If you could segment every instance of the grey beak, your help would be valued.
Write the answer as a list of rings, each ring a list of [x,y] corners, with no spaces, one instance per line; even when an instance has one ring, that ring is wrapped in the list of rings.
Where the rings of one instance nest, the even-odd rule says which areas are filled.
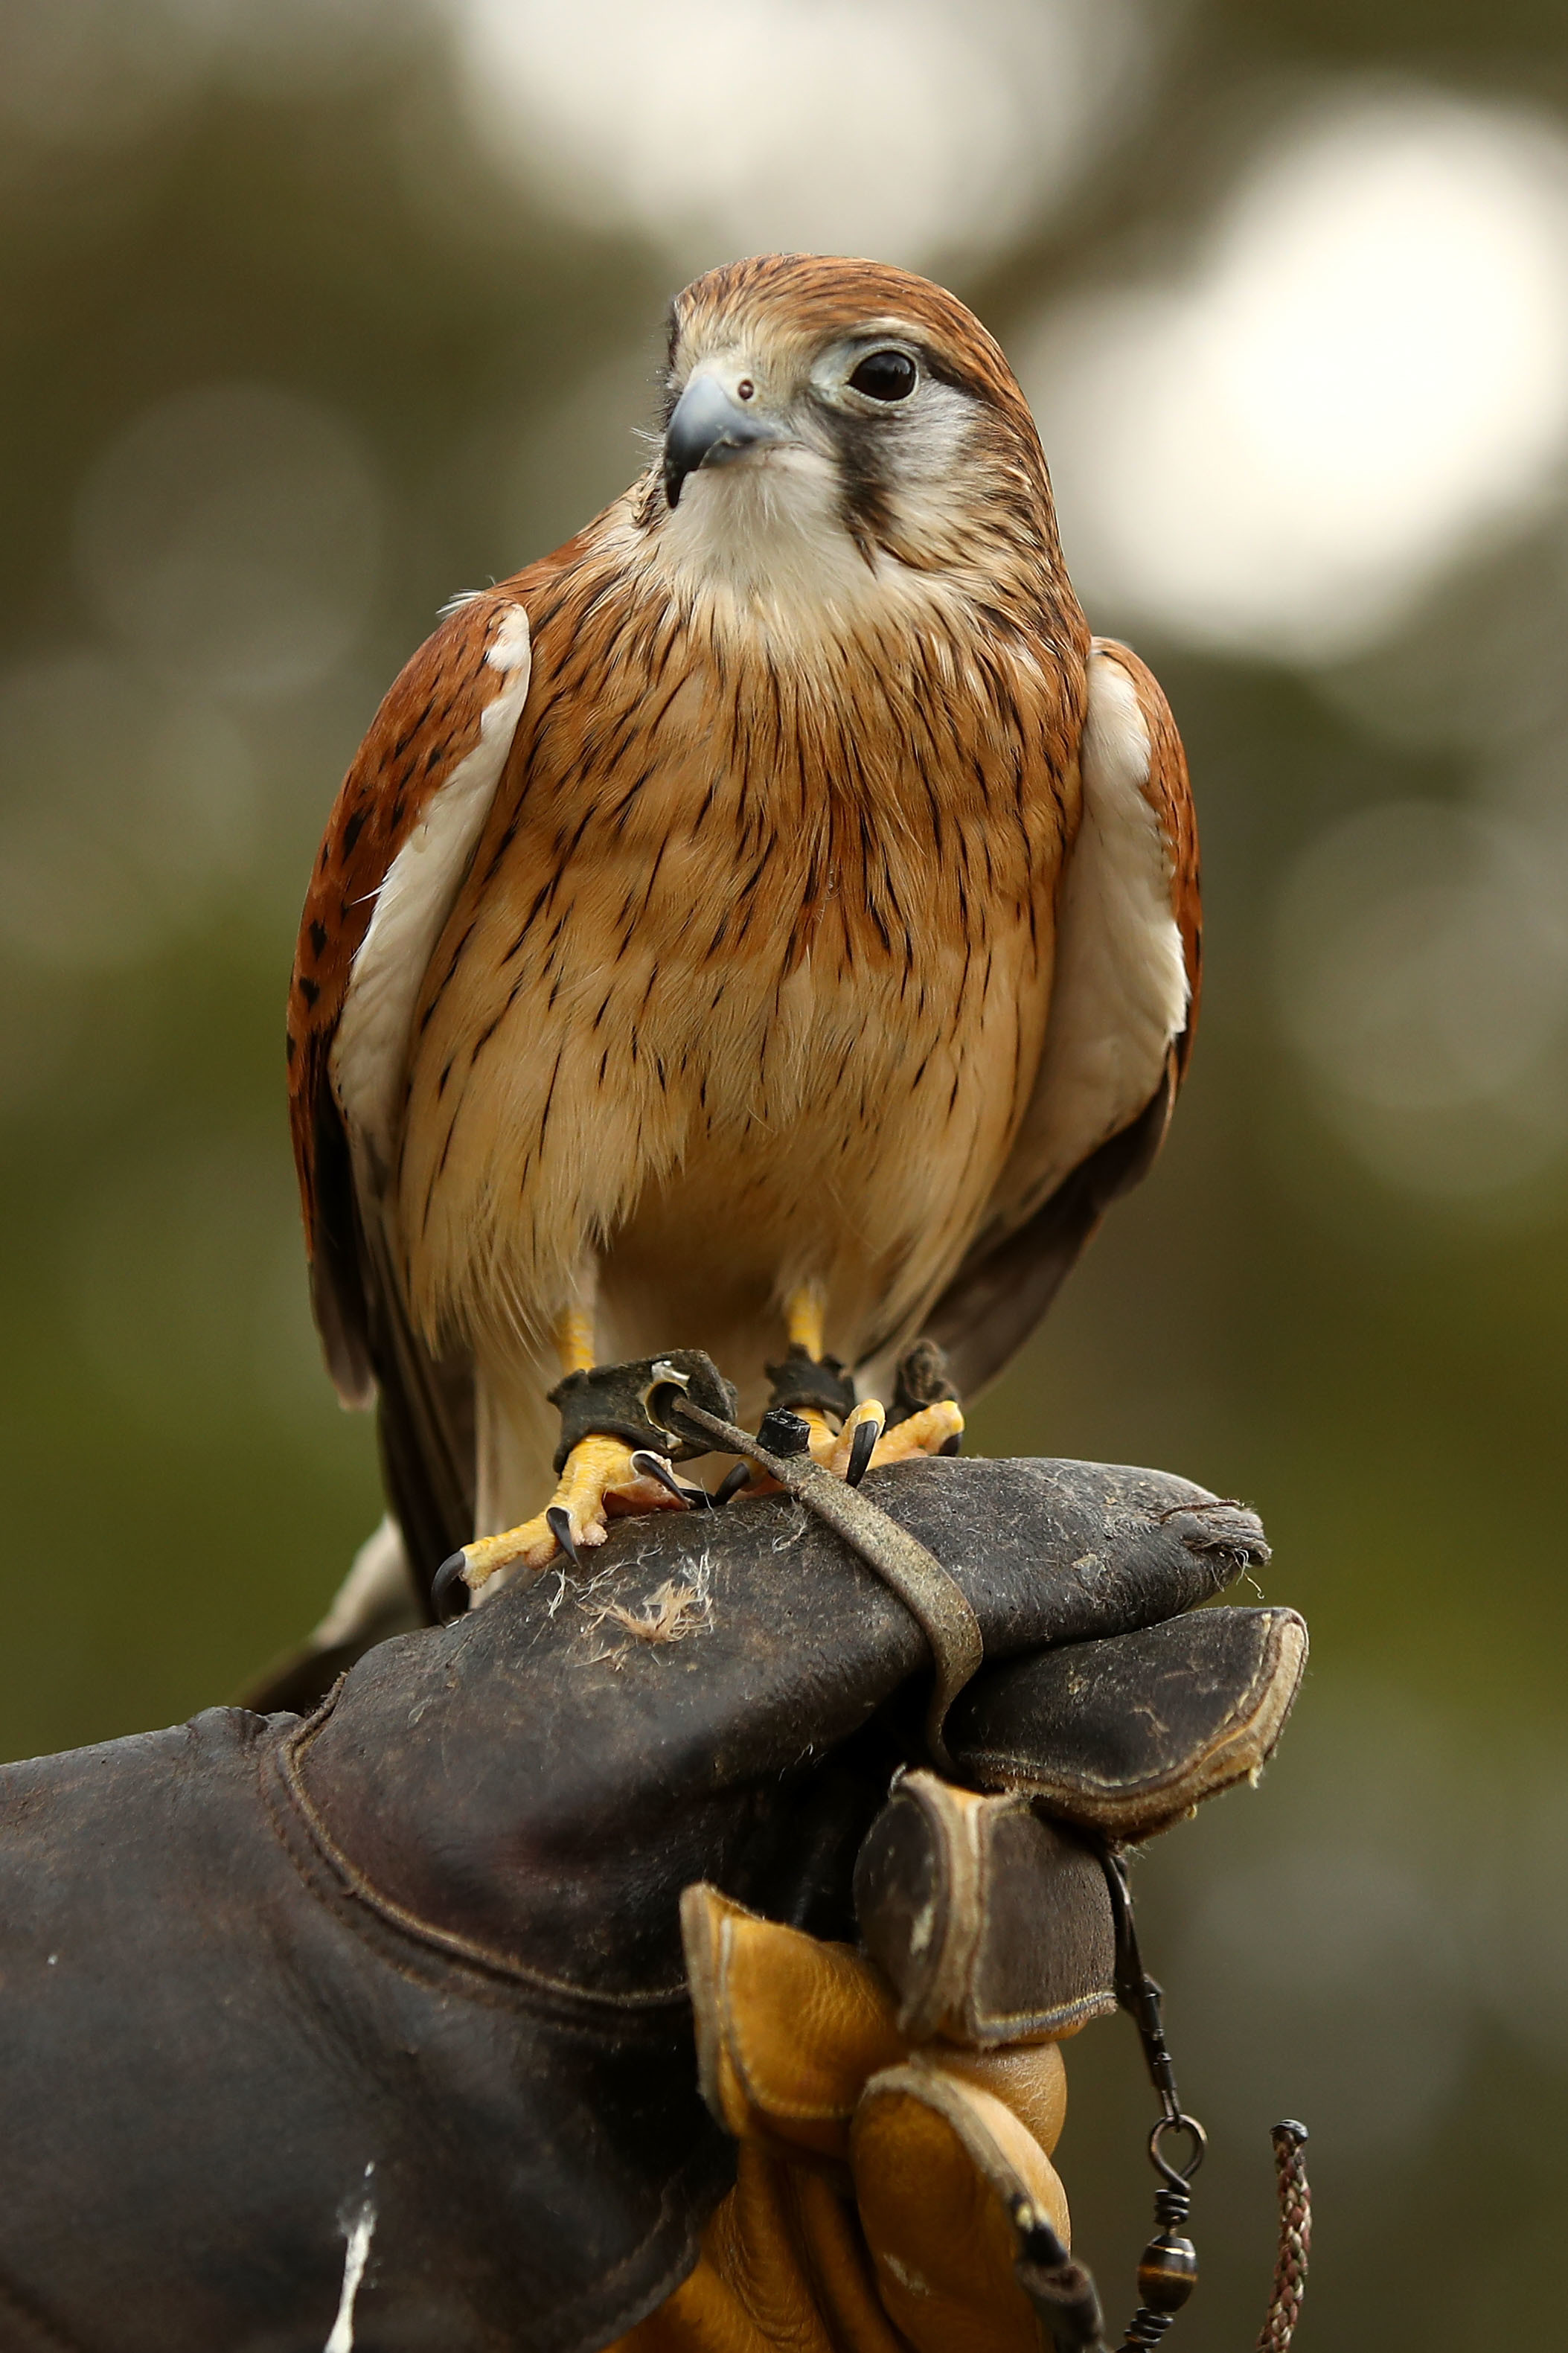
[[[665,433],[663,481],[669,508],[677,507],[686,478],[706,463],[724,464],[757,446],[780,443],[789,438],[782,427],[733,400],[714,377],[700,374],[693,377],[679,399]]]

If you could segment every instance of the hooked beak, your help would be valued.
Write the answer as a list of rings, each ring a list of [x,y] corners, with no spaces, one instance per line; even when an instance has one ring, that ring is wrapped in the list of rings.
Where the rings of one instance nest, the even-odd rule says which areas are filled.
[[[784,427],[732,397],[714,376],[700,373],[693,376],[679,397],[665,433],[663,480],[668,507],[677,508],[686,478],[705,464],[727,464],[754,447],[782,443],[790,438]]]

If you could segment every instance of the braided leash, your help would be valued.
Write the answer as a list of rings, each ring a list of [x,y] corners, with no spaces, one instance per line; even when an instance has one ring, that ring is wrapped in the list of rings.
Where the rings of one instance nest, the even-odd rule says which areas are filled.
[[[1309,2136],[1305,2127],[1293,2120],[1283,2120],[1272,2129],[1280,2214],[1280,2240],[1269,2308],[1254,2353],[1287,2353],[1299,2320],[1306,2284],[1311,2240],[1310,2196],[1301,2149]]]
[[[1156,2233],[1145,2248],[1136,2274],[1140,2300],[1116,2353],[1152,2353],[1198,2284],[1197,2251],[1184,2232],[1192,2206],[1192,2183],[1207,2145],[1203,2126],[1182,2109],[1163,2021],[1163,1990],[1142,1965],[1126,1861],[1121,1851],[1107,1845],[1101,1854],[1116,1928],[1116,1990],[1120,2006],[1134,2020],[1162,2112],[1149,2137],[1149,2157],[1163,2183],[1155,2198]],[[1018,2199],[1011,2209],[1021,2243],[1017,2274],[1058,2353],[1110,2353],[1093,2276],[1073,2258],[1027,2199]],[[1303,2302],[1310,2241],[1310,2201],[1301,2149],[1309,2136],[1304,2126],[1286,2119],[1272,2129],[1280,2213],[1280,2241],[1270,2303],[1254,2353],[1289,2353]],[[1173,2164],[1163,2145],[1171,2135],[1186,2140],[1192,2151],[1184,2166]]]
[[[1011,2211],[1023,2247],[1016,2272],[1058,2353],[1110,2353],[1093,2276],[1075,2260],[1029,2200],[1019,2197]],[[1280,2211],[1280,2242],[1270,2304],[1254,2353],[1289,2353],[1303,2302],[1311,2236],[1310,2196],[1301,2150],[1309,2134],[1302,2125],[1288,2119],[1272,2127]],[[1196,2281],[1189,2242],[1167,2235],[1152,2244],[1140,2269],[1140,2286],[1146,2297],[1129,2327],[1118,2353],[1134,2353],[1155,2344],[1174,2317],[1174,2309]],[[1188,2262],[1171,2266],[1173,2246],[1184,2249]]]

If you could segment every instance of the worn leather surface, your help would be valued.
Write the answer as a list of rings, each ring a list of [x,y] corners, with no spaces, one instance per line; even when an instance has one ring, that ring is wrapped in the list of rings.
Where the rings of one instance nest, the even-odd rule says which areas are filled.
[[[849,1946],[822,1942],[751,1915],[708,1886],[689,1889],[682,1907],[704,2094],[739,2148],[737,2183],[705,2230],[699,2263],[665,2305],[617,2344],[623,2353],[1045,2353],[1038,2320],[1016,2277],[1009,2198],[1027,2195],[1065,2235],[1068,2226],[1065,2194],[1049,2159],[1065,2116],[1065,2077],[1059,2051],[1050,2042],[985,2052],[910,2044],[881,1975]]]
[[[959,1698],[949,1722],[949,1739],[966,1773],[985,1788],[1026,1790],[1051,1813],[1119,1841],[1139,1841],[1168,1827],[1204,1799],[1256,1773],[1272,1754],[1305,1672],[1308,1646],[1303,1619],[1288,1608],[1217,1608],[1113,1638],[1037,1654],[996,1671]]]
[[[1038,1817],[1021,1796],[980,1797],[921,1771],[904,1778],[861,1847],[855,1872],[856,1909],[863,1944],[895,1993],[900,2028],[916,2042],[937,2037],[978,2047],[1060,2037],[1115,2008],[1115,1926],[1109,1890],[1100,1857],[1073,1833]]]
[[[377,2218],[353,2339],[363,2353],[572,2353],[603,2344],[657,2306],[688,2270],[735,2158],[700,2099],[681,1954],[679,1896],[700,1879],[784,1921],[848,1924],[852,1858],[900,1757],[917,1762],[923,1644],[881,1582],[785,1497],[707,1516],[628,1523],[577,1582],[514,1587],[456,1625],[401,1637],[366,1656],[310,1722],[215,1710],[186,1726],[0,1770],[0,2346],[100,2353],[319,2353],[334,2324],[348,2222],[368,2199]],[[939,1461],[873,1475],[877,1490],[950,1567],[977,1612],[991,1661],[1146,1626],[1212,1596],[1265,1552],[1256,1520],[1163,1474],[1089,1465]]]
[[[679,1985],[654,1989],[635,2007],[564,1994],[383,1919],[344,1883],[289,1808],[278,1767],[284,1726],[226,1709],[174,1730],[5,1771],[0,2080],[8,2126],[0,2163],[0,2277],[71,2345],[129,2353],[237,2348],[321,2349],[331,2327],[344,2263],[343,2215],[373,2200],[381,2289],[365,2295],[362,2347],[510,2349],[526,2279],[541,2348],[593,2341],[602,2307],[684,2267],[683,2206],[716,2196],[731,2168],[694,2093],[687,2008]]]
[[[591,1562],[591,1594],[550,1576],[531,1589],[512,1588],[448,1629],[388,1642],[363,1661],[296,1745],[303,1792],[330,1805],[333,1836],[384,1898],[571,1980],[629,1988],[679,1979],[679,1889],[706,1877],[773,1913],[799,1822],[793,1777],[853,1736],[926,1665],[920,1628],[883,1584],[798,1504],[778,1496],[713,1515],[666,1515],[629,1524]],[[989,1661],[1145,1626],[1212,1598],[1264,1551],[1256,1518],[1163,1474],[1090,1464],[955,1460],[897,1466],[865,1482],[953,1575],[978,1615]],[[692,1594],[679,1641],[641,1640],[610,1611],[642,1617],[664,1586]],[[468,1841],[431,1837],[430,1825],[468,1820],[492,1826],[485,1869],[476,1871]],[[395,1779],[384,1768],[392,1739],[399,1756]],[[903,1752],[921,1761],[913,1725]]]

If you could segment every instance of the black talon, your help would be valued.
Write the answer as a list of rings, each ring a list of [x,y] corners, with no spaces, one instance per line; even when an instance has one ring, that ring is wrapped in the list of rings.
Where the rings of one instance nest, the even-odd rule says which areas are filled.
[[[687,1485],[677,1480],[668,1461],[648,1450],[637,1450],[630,1455],[631,1468],[640,1475],[652,1478],[689,1509],[703,1510],[710,1507],[712,1500],[704,1487]]]
[[[439,1623],[451,1623],[469,1608],[471,1597],[463,1576],[466,1566],[466,1555],[460,1548],[443,1561],[436,1572],[431,1588],[431,1604]],[[456,1598],[460,1589],[461,1600]]]
[[[712,1493],[710,1499],[713,1508],[721,1508],[749,1483],[752,1475],[750,1466],[744,1463],[737,1463],[730,1471]]]
[[[845,1473],[846,1482],[852,1487],[858,1487],[865,1475],[880,1433],[877,1423],[870,1419],[857,1425],[853,1435],[850,1453]]]
[[[569,1512],[563,1506],[551,1506],[545,1513],[545,1520],[560,1548],[571,1561],[574,1569],[581,1569],[582,1564],[572,1530]]]

